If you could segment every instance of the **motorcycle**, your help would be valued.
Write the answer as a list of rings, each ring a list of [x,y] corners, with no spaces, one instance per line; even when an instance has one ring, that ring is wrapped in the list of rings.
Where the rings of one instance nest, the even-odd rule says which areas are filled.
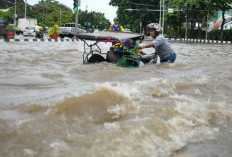
[[[36,34],[36,38],[43,38],[44,34],[43,31],[37,31]]]

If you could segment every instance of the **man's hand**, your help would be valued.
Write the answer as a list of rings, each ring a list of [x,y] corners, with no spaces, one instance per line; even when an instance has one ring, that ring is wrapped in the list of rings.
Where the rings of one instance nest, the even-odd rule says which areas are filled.
[[[111,48],[110,46],[110,51],[113,51],[114,49],[113,45]]]

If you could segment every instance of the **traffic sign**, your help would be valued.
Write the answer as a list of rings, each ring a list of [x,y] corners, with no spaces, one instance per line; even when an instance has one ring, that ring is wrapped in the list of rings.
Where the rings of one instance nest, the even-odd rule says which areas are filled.
[[[84,22],[84,26],[91,26],[91,22]]]
[[[168,13],[173,13],[174,11],[174,9],[172,8],[168,8]]]

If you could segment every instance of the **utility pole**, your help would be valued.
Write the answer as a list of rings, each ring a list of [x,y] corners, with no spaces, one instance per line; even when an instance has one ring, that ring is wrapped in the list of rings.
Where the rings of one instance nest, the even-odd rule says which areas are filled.
[[[16,28],[16,0],[15,1],[15,11],[14,20],[14,24]]]
[[[25,0],[25,13],[24,18],[26,18],[27,6],[27,0]]]
[[[208,32],[209,22],[208,24],[209,18],[209,10],[207,14],[207,18],[206,31],[206,35],[205,40],[209,39],[208,38]],[[209,0],[209,3],[211,3],[211,0]]]
[[[162,10],[161,12],[162,6],[162,1],[160,0],[160,14],[159,23],[161,26],[161,20],[162,16],[161,18]]]
[[[164,11],[165,7],[164,9],[165,5],[165,0],[163,0],[163,17],[162,26],[163,30],[162,31],[162,36],[164,33],[164,14],[165,12]]]
[[[188,10],[186,8],[186,24],[185,35],[185,39],[187,39],[187,35],[188,27],[188,19],[187,21]]]
[[[61,3],[60,5],[60,27],[61,25]]]
[[[78,28],[78,7],[77,5],[77,10],[75,18],[75,34],[77,34]],[[77,4],[78,2],[78,0],[77,0]]]
[[[74,0],[74,5],[73,3],[74,7],[73,9],[75,13],[75,36],[77,34],[78,26],[78,2],[81,0]]]
[[[209,16],[209,12],[208,10],[207,17],[206,30],[206,35],[205,40],[207,40],[208,36],[208,22]]]

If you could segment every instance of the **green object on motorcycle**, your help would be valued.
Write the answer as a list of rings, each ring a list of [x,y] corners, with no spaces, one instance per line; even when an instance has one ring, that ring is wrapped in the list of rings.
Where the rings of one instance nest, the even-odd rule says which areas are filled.
[[[135,55],[126,55],[122,57],[117,63],[118,66],[123,67],[131,68],[138,67],[139,65],[139,56]]]

